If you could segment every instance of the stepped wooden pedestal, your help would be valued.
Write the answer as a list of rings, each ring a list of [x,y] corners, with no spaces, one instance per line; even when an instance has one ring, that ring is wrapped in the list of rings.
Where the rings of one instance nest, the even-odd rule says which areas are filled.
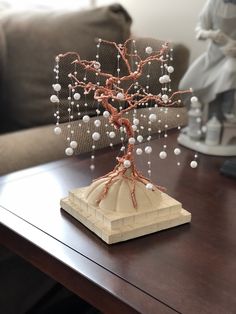
[[[180,203],[163,192],[157,191],[147,191],[147,193],[158,193],[159,203],[150,209],[144,207],[142,210],[122,211],[117,212],[112,208],[108,210],[101,209],[99,206],[89,204],[86,198],[87,192],[90,187],[82,188],[76,189],[70,192],[68,197],[61,200],[61,207],[107,243],[110,244],[123,241],[141,236],[183,224],[191,221],[191,214],[187,211],[183,209],[181,203]]]

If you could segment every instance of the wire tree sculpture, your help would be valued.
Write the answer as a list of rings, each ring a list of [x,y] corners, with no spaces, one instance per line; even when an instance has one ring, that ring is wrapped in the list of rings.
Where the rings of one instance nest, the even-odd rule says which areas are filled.
[[[126,135],[127,145],[124,144],[124,139],[122,136],[122,155],[117,158],[117,164],[111,172],[104,176],[108,178],[105,186],[97,202],[105,198],[112,184],[121,176],[130,182],[131,196],[134,208],[137,207],[135,192],[136,183],[140,182],[144,184],[148,190],[154,190],[154,187],[163,191],[162,187],[154,185],[149,178],[144,177],[136,168],[134,159],[135,141],[142,142],[143,136],[137,133],[139,120],[136,116],[136,109],[141,106],[152,103],[154,107],[162,107],[166,108],[183,106],[179,97],[182,93],[189,93],[191,90],[172,92],[169,86],[171,81],[170,77],[174,69],[170,64],[172,51],[169,47],[168,43],[163,44],[159,50],[155,51],[149,46],[145,48],[146,58],[141,58],[136,49],[129,48],[135,45],[135,40],[129,39],[123,44],[119,44],[105,40],[99,39],[97,43],[98,52],[96,56],[96,60],[85,60],[81,59],[79,54],[74,52],[68,52],[64,54],[60,54],[55,58],[56,62],[54,70],[56,74],[56,83],[52,85],[55,92],[50,98],[51,102],[56,103],[56,112],[55,114],[57,121],[54,131],[57,135],[61,133],[59,112],[62,105],[60,98],[61,85],[59,83],[59,69],[61,61],[70,58],[71,62],[72,70],[68,75],[71,82],[68,86],[69,92],[67,112],[68,110],[68,126],[74,118],[73,113],[76,107],[80,116],[80,106],[77,102],[81,99],[81,95],[93,95],[94,100],[99,104],[97,111],[98,117],[94,122],[94,126],[98,127],[102,124],[98,116],[103,108],[103,116],[109,120],[110,125],[121,132]],[[159,63],[162,69],[162,74],[159,79],[162,86],[160,93],[156,94],[150,93],[148,85],[144,87],[138,82],[142,76],[145,66],[150,67],[153,62]],[[99,49],[101,44],[111,47],[116,51],[117,63],[117,71],[116,75],[105,71],[99,59]],[[72,155],[78,144],[76,140],[68,137],[69,145],[64,152],[68,155]],[[101,137],[106,135],[96,131],[91,134],[91,139],[93,142],[92,149],[95,150],[95,144]],[[149,125],[156,122],[158,118],[156,113],[150,113],[147,118]],[[144,150],[146,154],[151,154],[153,148],[148,144]],[[89,115],[85,113],[82,119],[83,123],[88,123],[90,119]],[[161,159],[165,159],[167,155],[163,149],[159,155]],[[78,76],[78,67],[85,75],[84,79]],[[136,148],[136,154],[140,156],[143,152],[141,148]],[[113,131],[107,133],[110,138],[115,137],[115,132]],[[180,154],[180,149],[176,148],[174,152],[176,155]],[[134,116],[130,119],[127,114],[132,111]],[[191,164],[193,168],[197,166],[195,159]],[[123,67],[123,73],[121,73],[121,67]],[[88,73],[91,79],[87,79]],[[91,170],[95,166],[91,164]]]

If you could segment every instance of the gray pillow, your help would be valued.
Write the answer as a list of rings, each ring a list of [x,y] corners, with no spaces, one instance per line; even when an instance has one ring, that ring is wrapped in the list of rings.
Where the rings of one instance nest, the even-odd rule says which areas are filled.
[[[1,115],[7,122],[7,131],[11,131],[54,122],[53,113],[53,107],[48,100],[52,91],[54,58],[57,54],[69,51],[78,51],[82,57],[91,60],[95,60],[96,50],[95,38],[101,38],[112,41],[118,42],[122,42],[129,37],[131,20],[127,12],[119,5],[112,5],[91,10],[60,13],[53,11],[9,13],[5,13],[0,16],[0,28],[5,37],[7,55],[5,61],[0,97]],[[114,73],[116,65],[101,50],[101,53],[104,57],[103,63],[107,71]],[[93,104],[91,98],[89,103]],[[62,92],[62,96],[67,94]],[[62,73],[61,76],[67,76]]]

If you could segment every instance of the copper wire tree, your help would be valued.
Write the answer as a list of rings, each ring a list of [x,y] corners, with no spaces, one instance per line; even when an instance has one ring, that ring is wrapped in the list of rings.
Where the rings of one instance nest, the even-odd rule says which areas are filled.
[[[131,194],[133,205],[136,209],[137,205],[135,194],[135,188],[136,182],[142,182],[149,190],[153,190],[154,186],[149,179],[143,176],[136,168],[134,160],[134,132],[131,121],[127,118],[126,113],[140,106],[145,103],[152,102],[159,107],[178,107],[182,105],[178,98],[180,94],[189,92],[190,91],[178,91],[174,92],[169,96],[161,93],[156,95],[149,92],[139,84],[137,83],[143,73],[144,66],[153,62],[164,64],[166,61],[165,57],[169,50],[169,46],[166,42],[158,51],[154,51],[150,46],[146,48],[147,57],[142,59],[138,53],[129,51],[129,45],[132,39],[128,39],[124,44],[118,44],[105,40],[99,39],[99,43],[114,47],[124,65],[125,71],[125,75],[119,75],[115,76],[111,73],[103,72],[101,65],[98,61],[94,61],[82,60],[78,54],[74,52],[68,52],[57,56],[56,59],[59,63],[60,59],[71,57],[76,57],[71,63],[79,66],[87,72],[94,73],[104,79],[103,83],[99,85],[94,82],[81,80],[75,75],[71,73],[68,75],[72,82],[70,89],[74,91],[78,89],[82,89],[85,95],[92,94],[95,100],[103,107],[105,111],[109,112],[109,122],[117,129],[123,128],[127,135],[128,144],[121,157],[117,157],[118,162],[114,169],[104,177],[109,178],[99,199],[98,203],[106,196],[111,185],[116,181],[117,177],[121,176],[128,180],[131,184]],[[116,101],[121,102],[125,105],[119,110],[114,104]],[[136,67],[133,71],[131,64],[134,57],[136,61]],[[95,133],[92,136],[94,140],[98,139]],[[163,188],[155,185],[155,187],[162,190]]]

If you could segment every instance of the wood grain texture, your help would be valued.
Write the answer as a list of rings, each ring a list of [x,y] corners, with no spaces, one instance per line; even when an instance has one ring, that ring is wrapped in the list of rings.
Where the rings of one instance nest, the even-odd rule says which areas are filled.
[[[60,198],[65,197],[70,189],[88,185],[92,179],[89,168],[90,158],[87,154],[56,166],[47,168],[32,174],[27,175],[27,171],[11,176],[11,180],[1,179],[0,192],[0,205],[9,211],[2,210],[22,221],[32,229],[55,240],[53,250],[45,240],[43,247],[39,245],[40,237],[31,238],[33,231],[23,234],[27,227],[17,230],[18,222],[10,224],[8,219],[3,219],[1,213],[0,241],[91,303],[108,314],[113,305],[128,307],[121,312],[129,314],[131,309],[143,313],[171,313],[175,312],[197,314],[201,313],[208,314],[235,313],[236,303],[235,297],[236,283],[236,240],[235,236],[236,220],[236,181],[220,175],[219,170],[224,158],[201,156],[198,169],[193,170],[188,165],[194,153],[183,148],[180,158],[181,166],[177,167],[173,150],[176,146],[174,133],[168,138],[168,160],[161,160],[157,157],[160,150],[160,141],[153,140],[153,182],[166,187],[169,194],[182,203],[184,208],[192,213],[192,221],[190,225],[185,225],[114,245],[108,246],[73,218],[59,209]],[[115,163],[114,159],[118,152],[118,149],[97,151],[95,177],[100,176],[111,170]],[[87,276],[81,271],[84,262],[76,262],[82,257],[98,267],[98,270],[88,270]],[[81,292],[81,287],[70,283],[81,277],[91,284],[85,293]],[[138,167],[147,173],[146,158],[137,161]],[[92,297],[98,286],[105,299]],[[104,280],[96,281],[101,268],[106,275]],[[76,265],[76,270],[71,270],[70,262]],[[142,304],[145,298],[153,305]],[[130,294],[126,293],[127,285],[131,290]],[[60,278],[60,272],[67,274]],[[23,241],[28,249],[23,249]],[[67,248],[74,254],[69,255]],[[55,253],[65,253],[58,256]],[[115,279],[120,281],[117,285]]]

